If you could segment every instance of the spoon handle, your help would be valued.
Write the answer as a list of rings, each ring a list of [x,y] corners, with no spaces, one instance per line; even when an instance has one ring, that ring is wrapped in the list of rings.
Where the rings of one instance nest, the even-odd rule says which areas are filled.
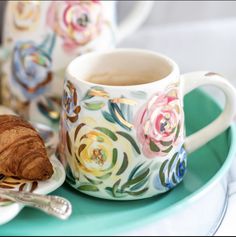
[[[3,198],[8,199],[17,203],[24,204],[22,205],[28,206],[39,209],[48,214],[56,217],[60,219],[65,220],[69,218],[72,212],[72,207],[71,203],[67,200],[63,198],[56,196],[50,196],[42,195],[26,192],[21,191],[21,192],[9,190],[4,190],[0,189],[0,197]]]

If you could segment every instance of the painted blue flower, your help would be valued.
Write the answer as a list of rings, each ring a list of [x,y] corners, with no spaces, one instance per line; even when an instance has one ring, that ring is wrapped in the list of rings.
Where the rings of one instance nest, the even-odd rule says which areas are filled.
[[[174,156],[170,159],[165,161],[162,165],[157,176],[154,181],[154,184],[155,188],[159,190],[164,192],[169,190],[173,188],[180,183],[183,179],[185,174],[186,174],[187,160],[187,154],[184,148],[185,147],[181,147],[180,151],[174,154]]]
[[[31,41],[25,42],[18,42],[15,46],[12,59],[12,80],[18,85],[21,90],[24,97],[28,100],[34,99],[36,97],[41,94],[43,94],[50,83],[52,79],[52,75],[51,71],[52,65],[52,61],[50,55],[40,47],[38,47],[35,43]]]

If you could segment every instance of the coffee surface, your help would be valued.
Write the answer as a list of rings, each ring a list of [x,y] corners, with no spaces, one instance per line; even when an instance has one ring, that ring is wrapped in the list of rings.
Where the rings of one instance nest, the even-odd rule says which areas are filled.
[[[86,81],[92,83],[100,85],[117,86],[128,86],[144,84],[149,83],[160,80],[161,78],[158,79],[158,76],[154,77],[153,75],[132,75],[116,74],[112,74],[106,73],[108,74],[104,74],[94,75],[88,78]]]

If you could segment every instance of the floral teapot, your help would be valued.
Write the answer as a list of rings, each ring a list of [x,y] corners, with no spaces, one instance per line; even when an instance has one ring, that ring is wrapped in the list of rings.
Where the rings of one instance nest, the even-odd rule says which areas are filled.
[[[8,1],[7,6],[4,23],[3,40],[3,48],[9,52],[9,56],[5,61],[2,68],[3,76],[1,84],[3,104],[8,105],[26,118],[36,122],[42,122],[57,127],[60,115],[60,108],[65,68],[76,56],[97,50],[104,50],[115,47],[116,43],[123,39],[137,29],[147,17],[152,7],[153,1],[138,1],[137,5],[126,20],[118,27],[116,23],[116,5],[117,1],[107,1],[91,0],[89,1]]]

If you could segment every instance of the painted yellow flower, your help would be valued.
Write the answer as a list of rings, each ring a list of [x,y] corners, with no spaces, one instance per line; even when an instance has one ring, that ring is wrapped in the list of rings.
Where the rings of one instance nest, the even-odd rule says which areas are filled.
[[[80,169],[87,173],[91,173],[95,176],[101,176],[106,170],[108,171],[112,168],[113,146],[112,141],[108,136],[103,133],[99,131],[94,130],[87,133],[83,136],[80,139],[80,143],[79,147],[77,147],[76,151],[76,155],[78,159],[79,163]]]
[[[96,179],[110,177],[115,179],[128,168],[129,161],[133,156],[133,150],[128,141],[116,132],[116,126],[111,124],[109,127],[107,122],[102,120],[98,122],[90,117],[85,117],[77,127],[73,129],[69,135],[69,139],[70,141],[66,143],[73,148],[68,149],[71,155],[67,156],[68,163],[72,169],[74,176],[78,179],[82,174]],[[95,126],[99,123],[99,127]]]

